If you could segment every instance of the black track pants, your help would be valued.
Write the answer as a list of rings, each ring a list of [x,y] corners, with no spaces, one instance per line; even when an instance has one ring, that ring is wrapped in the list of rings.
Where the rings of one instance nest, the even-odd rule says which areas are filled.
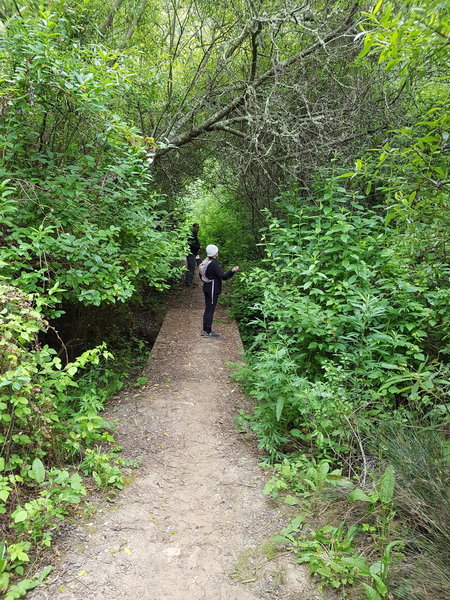
[[[195,255],[191,254],[189,255],[188,255],[186,259],[187,263],[187,270],[185,276],[185,285],[187,286],[191,286],[193,282],[194,275],[196,266],[196,262]]]
[[[205,309],[203,317],[203,330],[209,333],[211,332],[212,326],[213,316],[217,302],[219,294],[217,292],[218,284],[214,281],[211,283],[207,283],[203,285],[203,290],[205,298]]]

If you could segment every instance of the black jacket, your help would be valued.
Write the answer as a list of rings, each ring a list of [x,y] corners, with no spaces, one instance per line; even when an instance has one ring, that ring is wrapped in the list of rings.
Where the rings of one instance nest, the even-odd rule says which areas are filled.
[[[205,276],[213,281],[214,281],[214,286],[217,294],[220,294],[222,287],[222,281],[231,278],[235,273],[231,270],[224,272],[220,264],[213,258],[207,267],[205,272]],[[212,283],[204,283],[205,286],[212,285]]]
[[[190,236],[188,238],[188,243],[190,254],[197,255],[200,249],[200,244],[197,233],[191,232]]]

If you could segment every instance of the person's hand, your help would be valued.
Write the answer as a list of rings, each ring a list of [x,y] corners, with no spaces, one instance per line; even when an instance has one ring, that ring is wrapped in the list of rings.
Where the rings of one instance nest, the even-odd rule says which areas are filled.
[[[233,273],[234,272],[237,272],[239,270],[239,266],[236,266],[232,268]]]

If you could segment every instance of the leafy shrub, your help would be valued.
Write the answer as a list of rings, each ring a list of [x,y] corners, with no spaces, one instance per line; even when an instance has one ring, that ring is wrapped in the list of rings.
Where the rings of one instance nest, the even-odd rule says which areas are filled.
[[[301,455],[296,458],[293,457],[285,458],[282,463],[278,463],[273,466],[274,474],[271,479],[267,482],[264,489],[264,493],[269,494],[274,498],[278,498],[281,492],[288,492],[284,496],[284,501],[288,504],[298,504],[296,498],[301,497],[303,500],[314,494],[315,495],[324,488],[343,487],[352,487],[352,483],[348,478],[343,477],[341,469],[335,469],[331,470],[330,463],[324,460],[318,462],[313,459],[309,459],[305,455]]]
[[[5,100],[0,129],[4,142],[0,174],[2,193],[0,201],[0,256],[4,276],[27,292],[38,293],[45,291],[41,301],[54,308],[52,316],[58,316],[56,304],[63,300],[97,306],[101,304],[127,300],[144,283],[163,289],[179,271],[175,264],[183,249],[179,234],[164,225],[166,214],[162,207],[162,199],[151,187],[151,177],[146,160],[145,139],[115,113],[115,104],[131,75],[110,65],[108,55],[101,48],[85,46],[75,41],[80,33],[79,14],[59,0],[50,5],[24,8],[21,18],[11,18],[1,40],[0,64],[3,75],[0,92]]]
[[[319,576],[333,587],[338,588],[344,585],[353,583],[361,573],[368,574],[368,570],[362,557],[358,555],[352,544],[358,530],[357,526],[346,527],[343,521],[337,528],[329,525],[313,532],[310,540],[298,542],[297,556],[300,563],[308,563],[311,571]]]
[[[445,402],[449,387],[448,366],[434,360],[429,341],[431,336],[437,341],[435,325],[442,317],[443,308],[432,301],[437,283],[430,271],[426,281],[422,266],[419,273],[412,270],[406,257],[398,256],[391,247],[395,235],[385,225],[381,214],[366,209],[341,187],[334,187],[315,205],[296,205],[296,198],[284,199],[285,218],[270,218],[263,239],[267,256],[261,268],[257,267],[245,278],[254,297],[259,296],[253,307],[253,319],[247,322],[258,331],[249,347],[248,366],[237,376],[257,402],[254,414],[243,419],[256,434],[261,447],[274,459],[284,450],[302,447],[327,457],[350,451],[354,431],[361,422],[387,417],[397,407],[429,413]],[[445,347],[445,332],[440,332],[439,346]]]
[[[119,468],[122,461],[113,454],[98,454],[88,448],[98,442],[112,442],[111,427],[97,413],[103,406],[105,393],[95,394],[92,369],[113,357],[101,346],[83,353],[75,361],[64,365],[51,347],[39,345],[37,335],[49,327],[39,307],[39,299],[23,293],[17,288],[0,283],[0,324],[2,332],[0,339],[0,440],[2,447],[0,462],[0,514],[5,514],[8,528],[4,530],[5,558],[0,560],[0,585],[13,598],[27,587],[31,589],[39,582],[39,578],[26,579],[14,585],[11,578],[25,574],[25,552],[38,546],[49,546],[54,532],[71,507],[79,503],[86,492],[81,476],[76,472],[49,466],[53,464],[77,463],[84,458],[83,468],[90,473],[97,469],[94,478],[101,487],[106,485],[123,486],[123,479]],[[23,547],[22,563],[11,555],[13,549]],[[88,368],[92,370],[86,381],[77,376]],[[34,451],[30,457],[30,446]]]
[[[91,475],[98,486],[103,487],[111,486],[122,490],[124,486],[124,480],[119,466],[113,462],[120,463],[120,461],[114,453],[107,453],[98,451],[91,449],[86,449],[84,460],[81,465],[81,469],[85,475]]]
[[[386,599],[393,588],[402,598],[444,598],[448,588],[448,552],[441,550],[448,541],[446,519],[438,520],[437,506],[445,509],[442,449],[437,453],[419,442],[413,450],[399,433],[410,428],[411,415],[419,415],[426,429],[448,424],[449,369],[446,359],[448,342],[447,331],[440,325],[449,319],[449,311],[442,301],[448,295],[448,264],[438,255],[426,252],[416,263],[398,230],[387,226],[382,207],[372,211],[361,205],[355,195],[333,184],[317,203],[286,197],[280,207],[285,217],[269,217],[263,242],[267,258],[250,272],[245,281],[254,303],[242,324],[248,330],[247,364],[234,375],[256,403],[252,413],[239,415],[239,425],[252,431],[270,461],[283,461],[275,465],[275,477],[266,485],[266,491],[306,510],[310,496],[336,487],[328,472],[348,455],[359,457],[366,471],[372,466],[372,486],[354,490],[347,499],[367,506],[356,511],[357,523],[346,523],[351,510],[345,502],[345,522],[325,526],[308,534],[304,530],[305,514],[299,525],[285,527],[279,538],[324,581],[334,587],[356,584],[368,600]],[[404,569],[413,561],[421,575],[405,577]],[[378,478],[374,465],[379,461],[386,469]],[[377,458],[364,455],[370,447]],[[400,519],[407,532],[397,525]],[[421,514],[415,525],[415,512]],[[359,462],[351,465],[358,472]]]
[[[108,397],[120,388],[124,367],[113,368],[113,357],[102,341],[83,345],[85,351],[64,361],[48,343],[49,322],[61,316],[67,306],[105,306],[128,300],[150,284],[155,289],[165,289],[179,272],[177,261],[184,251],[182,239],[163,208],[163,198],[152,187],[152,179],[146,159],[146,139],[116,111],[133,74],[118,65],[104,48],[82,39],[82,22],[90,9],[85,3],[69,6],[61,0],[48,3],[26,3],[15,11],[5,12],[0,43],[1,150],[0,171],[0,374],[0,506],[5,536],[0,565],[0,585],[8,600],[21,597],[38,579],[18,579],[26,574],[25,563],[39,545],[50,545],[53,532],[72,506],[79,503],[85,492],[81,476],[74,471],[81,463],[100,485],[122,485],[121,462],[114,454],[87,452],[91,446],[113,442],[111,427],[98,414]],[[13,557],[11,553],[22,546],[23,555]]]
[[[347,494],[347,502],[343,502],[344,495],[337,488],[352,488],[355,484],[348,478],[343,477],[340,470],[331,471],[329,462],[323,461],[319,463],[302,456],[296,459],[286,459],[280,464],[274,466],[275,475],[266,485],[265,491],[275,498],[281,493],[288,504],[298,506],[301,513],[276,536],[273,541],[287,545],[301,563],[307,563],[313,573],[320,577],[320,586],[327,584],[335,589],[356,584],[365,591],[366,600],[379,600],[388,596],[388,578],[392,567],[405,556],[399,551],[406,545],[402,539],[393,539],[395,529],[393,525],[395,514],[393,507],[395,476],[393,466],[388,466],[380,477],[372,473],[370,485],[365,486],[365,490],[357,488]],[[326,496],[331,503],[340,497],[339,509],[335,509],[334,519],[341,514],[356,521],[352,525],[343,520],[337,525],[326,525],[310,530],[307,525],[309,515],[314,517],[318,507]],[[364,509],[356,511],[350,508],[348,502],[354,502],[365,505]],[[352,591],[359,597],[358,591]]]

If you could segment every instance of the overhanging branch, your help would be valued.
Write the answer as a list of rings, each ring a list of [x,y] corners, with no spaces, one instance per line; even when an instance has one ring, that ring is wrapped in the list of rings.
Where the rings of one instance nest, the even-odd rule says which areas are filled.
[[[313,44],[307,48],[283,61],[278,62],[264,73],[258,77],[240,94],[231,101],[195,127],[170,139],[166,145],[157,149],[156,153],[156,157],[160,157],[174,149],[179,148],[191,142],[203,134],[217,128],[216,125],[231,115],[233,112],[244,104],[250,91],[259,88],[266,82],[277,74],[284,71],[292,65],[303,60],[326,45],[342,36],[348,30],[352,23],[352,19],[358,7],[358,3],[356,3],[351,10],[343,25],[323,38],[318,40]]]

